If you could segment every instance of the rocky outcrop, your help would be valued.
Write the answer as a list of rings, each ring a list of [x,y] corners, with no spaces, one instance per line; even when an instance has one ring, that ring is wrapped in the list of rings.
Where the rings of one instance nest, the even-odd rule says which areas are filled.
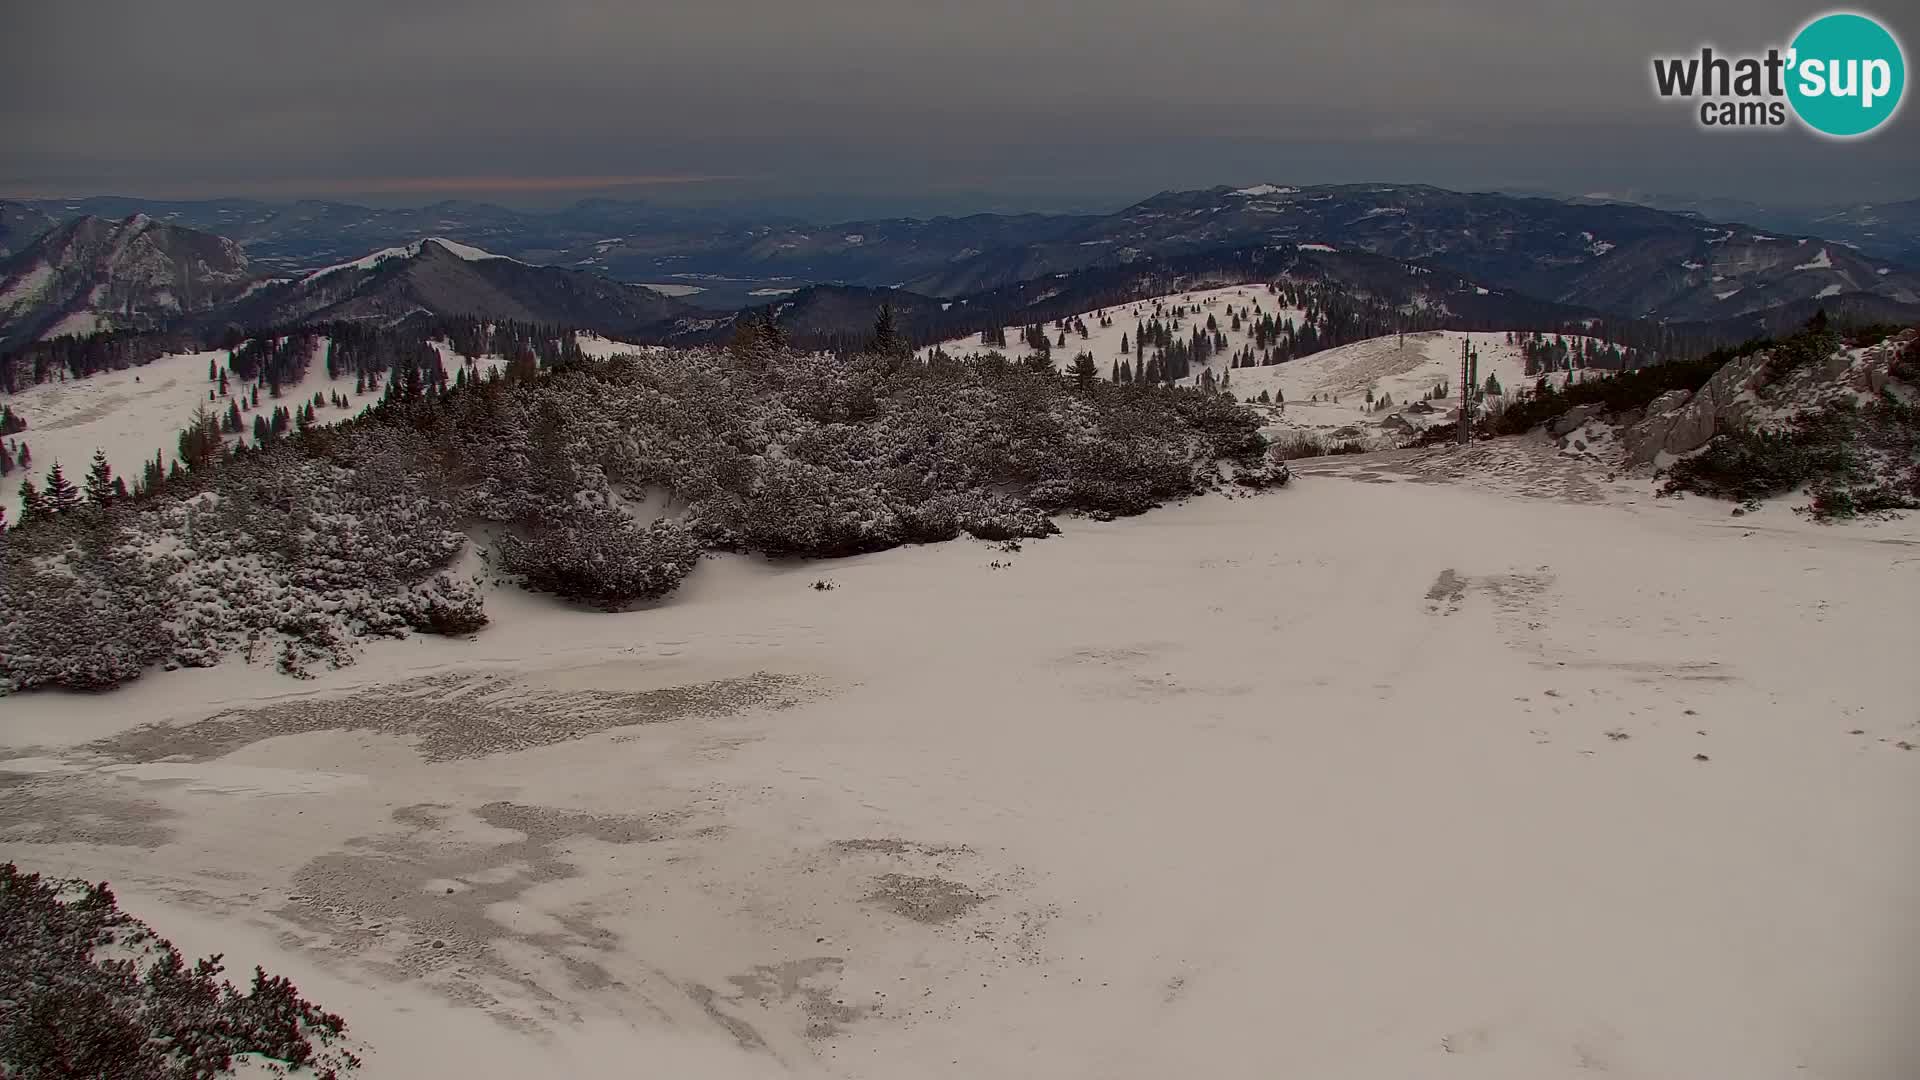
[[[1667,456],[1686,454],[1705,446],[1717,434],[1732,427],[1783,420],[1841,398],[1861,399],[1878,395],[1888,384],[1890,364],[1920,331],[1910,330],[1878,344],[1857,349],[1837,349],[1826,356],[1782,372],[1780,349],[1768,349],[1728,361],[1698,392],[1670,391],[1650,403],[1644,417],[1624,430],[1623,440],[1629,464],[1651,464]]]
[[[1547,426],[1548,433],[1555,437],[1564,436],[1579,428],[1600,411],[1601,407],[1597,404],[1586,404],[1574,408],[1549,422]]]

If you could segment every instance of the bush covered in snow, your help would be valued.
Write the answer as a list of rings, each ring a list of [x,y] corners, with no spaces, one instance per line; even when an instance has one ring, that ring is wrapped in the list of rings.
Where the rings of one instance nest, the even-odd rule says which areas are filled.
[[[752,550],[781,556],[834,557],[968,534],[995,541],[1052,534],[1054,513],[1134,514],[1218,484],[1223,460],[1257,487],[1285,480],[1264,466],[1267,448],[1253,411],[1201,391],[1071,380],[994,356],[915,362],[899,356],[733,355],[720,350],[574,360],[560,368],[440,384],[417,379],[363,416],[177,474],[135,500],[56,513],[42,509],[0,545],[0,688],[112,686],[154,663],[203,665],[235,652],[274,658],[289,671],[348,660],[355,638],[411,632],[468,634],[486,622],[477,586],[447,573],[478,522],[499,534],[500,564],[529,587],[608,609],[671,592],[706,550]]]
[[[637,601],[653,599],[670,592],[693,568],[702,552],[699,544],[683,526],[664,520],[643,527],[618,510],[604,509],[576,515],[556,524],[539,526],[524,538],[509,534],[498,543],[504,568],[523,577],[530,587],[612,611]]]
[[[223,978],[218,955],[189,966],[171,944],[122,911],[106,884],[48,881],[3,862],[0,866],[0,1076],[32,1080],[72,1077],[112,1077],[145,1080],[204,1080],[232,1074],[241,1055],[289,1075],[334,1080],[359,1067],[358,1057],[338,1046],[346,1024],[303,998],[289,981],[255,969],[251,986],[244,993]]]

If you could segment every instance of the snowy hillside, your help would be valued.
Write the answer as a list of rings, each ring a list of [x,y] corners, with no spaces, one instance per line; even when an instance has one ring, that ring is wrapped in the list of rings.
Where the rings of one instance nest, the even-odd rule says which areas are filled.
[[[1229,388],[1239,399],[1257,401],[1263,392],[1285,405],[1270,411],[1276,428],[1339,430],[1348,427],[1388,434],[1392,417],[1403,417],[1412,428],[1450,421],[1460,405],[1461,346],[1467,342],[1477,354],[1476,368],[1482,389],[1491,375],[1506,395],[1529,392],[1538,376],[1527,376],[1523,349],[1504,332],[1430,331],[1370,339],[1330,349],[1283,364],[1232,370]],[[1551,377],[1552,385],[1563,386],[1569,378],[1598,377],[1598,373],[1560,373]],[[1416,405],[1442,384],[1448,392],[1426,403],[1435,411],[1427,413]],[[1376,409],[1369,405],[1369,390],[1373,401],[1391,399],[1392,405]]]
[[[1245,284],[1173,294],[1095,310],[1066,319],[1066,345],[1058,345],[1060,328],[1049,323],[1050,359],[1062,371],[1082,352],[1092,353],[1101,378],[1111,378],[1118,363],[1134,361],[1138,325],[1154,318],[1173,321],[1177,337],[1210,319],[1227,344],[1178,382],[1191,387],[1209,378],[1242,401],[1257,403],[1263,391],[1277,404],[1266,410],[1272,434],[1293,430],[1337,431],[1352,427],[1371,441],[1392,441],[1406,430],[1390,420],[1400,416],[1411,429],[1449,420],[1458,409],[1461,344],[1469,341],[1478,354],[1478,380],[1483,387],[1490,374],[1509,395],[1532,385],[1522,347],[1506,332],[1429,331],[1369,339],[1331,348],[1282,363],[1233,367],[1233,358],[1256,348],[1254,323],[1266,316],[1301,323],[1308,315],[1302,308],[1286,306],[1263,284]],[[1023,327],[1005,327],[1006,347],[992,346],[1015,360],[1025,360],[1037,352],[1022,336]],[[960,356],[987,348],[977,336],[940,343],[937,347]],[[1403,407],[1420,402],[1443,383],[1448,393],[1407,415]],[[1369,407],[1369,389],[1375,400],[1390,396],[1393,406],[1377,410]],[[1594,339],[1570,337],[1570,345]],[[1077,331],[1079,323],[1088,329],[1084,339]],[[1556,375],[1556,386],[1570,376]]]
[[[324,341],[305,378],[299,384],[282,388],[280,400],[263,395],[257,408],[242,381],[229,378],[229,395],[219,395],[217,382],[208,379],[209,364],[225,367],[229,350],[174,354],[134,368],[28,387],[4,400],[13,412],[27,421],[28,429],[6,440],[9,446],[25,444],[31,453],[31,465],[0,478],[0,501],[15,518],[20,481],[30,475],[38,484],[56,461],[75,484],[83,477],[96,450],[104,451],[115,473],[132,483],[159,450],[170,465],[178,456],[177,438],[201,407],[220,415],[244,397],[243,413],[249,425],[255,413],[311,401],[316,392],[329,402],[339,393],[351,400],[353,413],[377,399],[377,393],[354,394],[355,381],[351,373],[340,379],[327,378],[326,352],[332,345]],[[330,405],[316,406],[316,423],[331,423],[352,414]],[[253,441],[249,435],[230,436],[229,442]]]
[[[1080,352],[1092,352],[1102,377],[1111,377],[1113,365],[1134,358],[1132,347],[1139,324],[1155,317],[1178,320],[1177,332],[1187,333],[1212,315],[1228,343],[1225,354],[1215,357],[1209,366],[1224,370],[1230,356],[1253,344],[1252,327],[1243,323],[1240,329],[1232,328],[1230,311],[1251,312],[1255,318],[1270,314],[1277,320],[1289,318],[1299,321],[1306,313],[1299,308],[1284,307],[1264,284],[1245,284],[1173,294],[1085,312],[1067,322],[1084,322],[1088,332],[1085,338],[1070,330],[1064,346],[1055,344],[1050,351],[1053,362],[1063,370]],[[1021,337],[1022,326],[1005,327],[1007,345],[995,348],[1015,360],[1024,360],[1035,352]],[[985,349],[977,336],[944,341],[937,346],[952,354],[963,355]],[[1195,314],[1181,316],[1172,315],[1176,308],[1187,308]],[[1049,340],[1058,342],[1058,330],[1049,325]],[[1124,337],[1129,347],[1120,348]],[[1112,326],[1100,325],[1109,318]]]
[[[435,244],[462,260],[471,262],[502,259],[514,262],[518,261],[474,247],[438,237],[428,237],[410,244],[388,248],[370,253],[362,258],[313,271],[302,278],[300,283],[305,284],[343,270],[371,270],[390,260],[414,258],[422,254],[426,244]]]
[[[244,381],[230,378],[228,395],[220,395],[218,380],[208,380],[209,364],[225,368],[228,349],[169,355],[142,366],[75,379],[38,384],[1,400],[28,424],[27,430],[3,440],[17,458],[16,443],[29,449],[32,464],[0,478],[0,505],[6,506],[10,519],[17,516],[19,483],[30,475],[38,484],[56,461],[75,484],[84,476],[96,449],[104,451],[115,473],[132,483],[159,451],[170,465],[178,456],[178,436],[202,406],[223,416],[231,403],[240,407],[247,433],[228,436],[229,444],[253,443],[250,425],[255,414],[314,402],[316,426],[338,422],[378,400],[380,387],[356,393],[356,377],[350,370],[332,379],[327,374],[331,342],[324,339],[299,383],[283,387],[279,400],[263,393],[257,407]],[[597,335],[581,334],[577,340],[587,355],[601,357],[645,350]],[[435,342],[449,374],[468,362],[444,342]],[[482,375],[505,364],[502,357],[485,355],[467,366],[471,374]],[[345,411],[332,404],[337,395],[351,403]]]

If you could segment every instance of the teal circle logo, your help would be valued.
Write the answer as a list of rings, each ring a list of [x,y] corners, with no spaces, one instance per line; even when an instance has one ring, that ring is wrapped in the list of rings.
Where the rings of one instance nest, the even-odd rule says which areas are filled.
[[[1874,18],[1850,12],[1826,14],[1805,25],[1791,42],[1787,94],[1797,116],[1812,129],[1828,136],[1846,138],[1868,134],[1886,123],[1898,109],[1904,93],[1905,67],[1902,49],[1893,34]]]

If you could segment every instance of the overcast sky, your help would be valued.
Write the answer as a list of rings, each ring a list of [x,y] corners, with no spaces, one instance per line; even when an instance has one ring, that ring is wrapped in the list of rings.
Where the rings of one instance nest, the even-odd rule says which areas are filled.
[[[1253,182],[1423,181],[1452,187],[1698,193],[1786,203],[1920,197],[1920,110],[1910,108],[1870,141],[1839,145],[1794,130],[1711,136],[1696,130],[1687,106],[1653,100],[1648,72],[1652,54],[1779,44],[1818,7],[1775,0],[1302,0],[966,0],[13,0],[0,41],[0,193],[371,197],[420,202],[451,196],[534,203],[594,192],[683,201],[839,194],[907,207],[972,204],[1048,208],[1115,206],[1158,190]]]

